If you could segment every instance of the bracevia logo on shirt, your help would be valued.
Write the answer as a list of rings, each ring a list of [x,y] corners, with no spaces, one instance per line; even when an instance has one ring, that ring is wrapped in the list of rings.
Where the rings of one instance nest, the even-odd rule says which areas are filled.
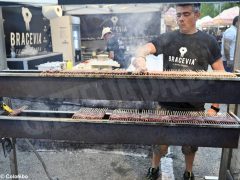
[[[196,59],[186,58],[184,58],[184,56],[187,52],[187,48],[185,47],[181,47],[179,50],[180,53],[180,57],[170,56],[169,57],[169,62],[171,62],[180,64],[189,65],[195,65],[195,63]]]

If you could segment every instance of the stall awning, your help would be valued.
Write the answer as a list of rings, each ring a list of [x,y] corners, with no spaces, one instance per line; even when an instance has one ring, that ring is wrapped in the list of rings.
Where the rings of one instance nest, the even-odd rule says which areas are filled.
[[[214,25],[221,26],[231,25],[234,18],[235,17],[239,15],[239,8],[240,7],[236,6],[225,10],[222,12],[217,16],[213,18],[213,21]]]

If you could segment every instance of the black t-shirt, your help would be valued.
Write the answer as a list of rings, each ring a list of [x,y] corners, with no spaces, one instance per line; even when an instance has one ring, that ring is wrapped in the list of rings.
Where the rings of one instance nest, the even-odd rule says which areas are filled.
[[[124,58],[124,49],[120,47],[120,45],[118,41],[118,38],[115,36],[113,36],[108,40],[107,45],[107,50],[108,52],[113,51],[114,53],[114,60],[118,62],[121,66],[123,64]]]
[[[182,70],[186,69],[195,71],[200,70],[207,71],[209,63],[211,66],[217,59],[221,58],[221,53],[220,48],[215,38],[212,36],[200,31],[190,35],[180,33],[179,30],[162,34],[157,38],[150,42],[155,46],[156,50],[155,55],[163,54],[163,70]],[[181,108],[195,108],[199,109],[203,108],[204,104],[202,103],[159,103],[163,106]]]

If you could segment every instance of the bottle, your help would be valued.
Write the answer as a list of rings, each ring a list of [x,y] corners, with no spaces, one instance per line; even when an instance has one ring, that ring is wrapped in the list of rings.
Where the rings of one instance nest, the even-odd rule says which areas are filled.
[[[92,58],[95,59],[97,58],[96,51],[92,51]]]
[[[16,56],[15,49],[13,45],[11,48],[11,58],[15,58]]]
[[[71,60],[67,60],[66,70],[67,68],[67,70],[71,70],[73,68],[73,64]]]

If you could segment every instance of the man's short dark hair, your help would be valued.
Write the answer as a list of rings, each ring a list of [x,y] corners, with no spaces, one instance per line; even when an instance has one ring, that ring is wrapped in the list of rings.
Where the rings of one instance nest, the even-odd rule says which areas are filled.
[[[235,26],[239,19],[239,16],[237,16],[233,19],[233,23],[231,23]]]
[[[201,4],[199,3],[178,3],[180,4],[176,4],[176,6],[192,6],[193,7],[193,11],[196,12],[200,12],[200,10]]]

